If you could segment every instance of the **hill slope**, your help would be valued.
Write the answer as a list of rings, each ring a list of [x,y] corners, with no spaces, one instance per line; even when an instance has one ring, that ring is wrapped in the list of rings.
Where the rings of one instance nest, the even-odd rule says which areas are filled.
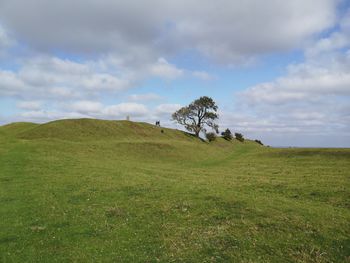
[[[125,141],[136,140],[140,141],[161,140],[168,140],[191,141],[198,140],[188,133],[172,129],[158,127],[147,123],[143,123],[127,121],[116,121],[92,119],[69,119],[67,120],[60,120],[38,125],[30,129],[23,131],[17,132],[18,136],[23,139],[58,139],[72,141],[101,140],[120,140]]]
[[[11,123],[6,125],[0,126],[0,134],[7,135],[16,135],[22,133],[31,129],[39,125],[34,123],[28,122],[14,122],[16,123]]]

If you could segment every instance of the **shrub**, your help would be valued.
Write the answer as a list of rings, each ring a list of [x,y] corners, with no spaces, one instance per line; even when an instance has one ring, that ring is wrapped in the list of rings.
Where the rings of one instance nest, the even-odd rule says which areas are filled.
[[[216,140],[216,134],[213,132],[208,132],[207,134],[206,132],[206,137],[209,142]]]
[[[235,133],[235,137],[238,141],[243,142],[244,140],[244,138],[242,134],[240,133]]]
[[[261,141],[256,139],[255,142],[261,145],[264,145]]]
[[[226,140],[231,141],[233,137],[233,136],[230,130],[228,128],[223,132],[221,133],[222,137]]]

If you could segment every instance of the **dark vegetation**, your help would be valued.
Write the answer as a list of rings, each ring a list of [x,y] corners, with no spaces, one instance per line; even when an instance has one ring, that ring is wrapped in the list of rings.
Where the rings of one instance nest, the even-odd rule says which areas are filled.
[[[255,142],[263,146],[264,145],[261,141],[256,139]]]
[[[233,138],[233,136],[230,130],[230,129],[227,128],[224,132],[221,133],[222,137],[226,140],[231,141]]]
[[[238,141],[243,142],[244,142],[244,138],[242,134],[240,133],[235,133],[235,137]]]
[[[216,133],[212,132],[208,132],[207,134],[206,132],[206,139],[210,142],[215,141],[217,136],[216,137]]]

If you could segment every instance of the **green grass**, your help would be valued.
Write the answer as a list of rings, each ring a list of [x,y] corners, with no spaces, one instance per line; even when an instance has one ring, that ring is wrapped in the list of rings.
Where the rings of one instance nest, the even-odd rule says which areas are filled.
[[[41,125],[18,123],[0,127],[0,262],[350,262],[350,149],[275,149],[261,146],[251,141],[239,142],[228,142],[221,139],[209,144],[180,131],[159,128],[149,124],[82,119],[57,121]]]

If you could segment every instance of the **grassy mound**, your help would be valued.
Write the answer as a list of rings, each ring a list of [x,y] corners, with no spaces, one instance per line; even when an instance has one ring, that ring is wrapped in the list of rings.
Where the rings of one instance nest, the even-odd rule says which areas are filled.
[[[19,133],[19,137],[23,139],[58,139],[72,141],[99,140],[106,140],[135,141],[168,140],[189,141],[198,140],[190,134],[177,130],[158,127],[147,123],[142,123],[126,121],[115,121],[92,119],[69,119],[67,120],[60,120],[38,125],[35,128]]]
[[[31,129],[39,125],[34,123],[28,122],[14,122],[16,123],[11,123],[6,125],[0,126],[0,134],[7,135],[16,135],[22,133]]]

